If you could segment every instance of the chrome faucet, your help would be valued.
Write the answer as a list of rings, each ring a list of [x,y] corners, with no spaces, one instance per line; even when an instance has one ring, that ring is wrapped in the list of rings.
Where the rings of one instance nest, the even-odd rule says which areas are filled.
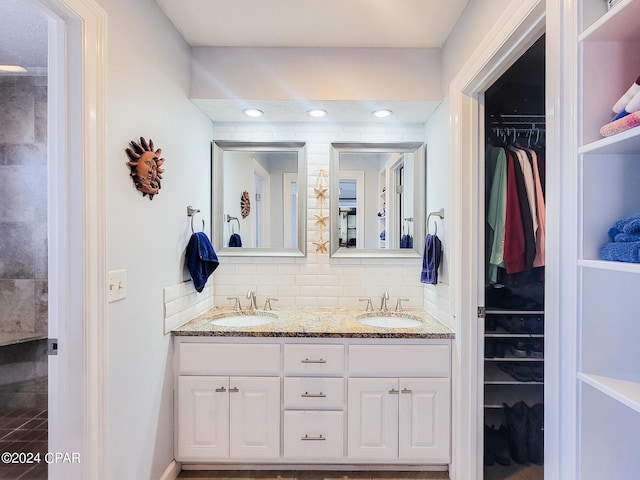
[[[250,300],[249,310],[253,311],[257,310],[256,299],[256,295],[254,291],[253,290],[249,290],[246,295],[246,298]]]
[[[402,312],[403,310],[403,303],[401,302],[407,302],[410,300],[407,298],[398,298],[397,301],[395,311],[398,312]]]
[[[278,301],[278,298],[271,297],[267,297],[265,301],[264,310],[267,311],[271,311],[272,309],[271,301]]]
[[[242,309],[240,302],[239,297],[235,296],[237,297],[227,297],[228,300],[234,300],[234,305],[233,310],[236,311],[241,311]]]
[[[388,312],[387,301],[389,299],[389,295],[388,291],[384,290],[386,291],[382,294],[381,300],[381,304],[380,311],[384,312]]]

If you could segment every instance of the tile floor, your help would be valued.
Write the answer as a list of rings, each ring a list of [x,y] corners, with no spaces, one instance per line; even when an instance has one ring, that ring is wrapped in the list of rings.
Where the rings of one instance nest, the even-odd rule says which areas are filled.
[[[1,408],[0,413],[0,452],[10,452],[39,453],[42,457],[47,453],[48,430],[48,413],[46,409],[19,408]],[[7,464],[0,461],[0,480],[47,480],[47,465],[43,459],[40,463],[24,464]]]

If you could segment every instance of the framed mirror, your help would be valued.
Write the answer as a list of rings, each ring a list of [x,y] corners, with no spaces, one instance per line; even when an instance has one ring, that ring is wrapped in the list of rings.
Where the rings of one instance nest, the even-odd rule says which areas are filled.
[[[218,255],[225,256],[306,256],[306,203],[307,181],[305,146],[304,142],[253,142],[213,141],[212,146],[212,207],[213,243]]]
[[[423,143],[332,143],[330,174],[330,210],[331,214],[330,239],[332,257],[418,257],[422,255],[425,234],[426,170],[425,148]]]

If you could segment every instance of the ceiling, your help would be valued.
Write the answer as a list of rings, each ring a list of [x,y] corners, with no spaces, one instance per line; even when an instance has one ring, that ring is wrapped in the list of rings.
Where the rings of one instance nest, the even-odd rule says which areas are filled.
[[[47,20],[45,16],[24,0],[0,0],[0,51],[0,64],[7,65],[18,65],[28,68],[30,67],[39,71],[47,66]]]
[[[441,48],[469,0],[156,0],[190,46],[358,48]],[[281,100],[259,99],[252,102],[251,106],[263,110],[266,114],[258,120],[244,116],[235,99],[209,99],[194,101],[214,122],[294,122],[425,123],[440,102],[426,101],[394,101],[376,102],[376,108],[387,108],[394,112],[393,116],[383,120],[372,117],[370,102],[345,101],[314,101],[313,107],[327,110],[328,116],[320,120],[309,118],[299,100]]]
[[[296,47],[441,48],[469,0],[156,0],[162,9],[190,46]],[[23,0],[0,0],[0,64],[17,64],[46,72],[47,58],[47,22],[45,17]],[[299,101],[261,99],[255,106],[265,111],[265,117],[256,121],[271,122],[382,122],[371,117],[371,106],[364,102],[346,101],[327,101],[316,106],[327,110],[329,114],[325,119],[313,119],[307,116]],[[383,122],[410,123],[424,123],[437,106],[436,102],[387,101],[378,106],[393,110],[394,115]],[[208,101],[199,107],[215,122],[257,122],[237,112],[237,100],[220,99]]]
[[[188,43],[193,46],[308,47],[357,47],[438,48],[442,46],[469,0],[156,0]]]

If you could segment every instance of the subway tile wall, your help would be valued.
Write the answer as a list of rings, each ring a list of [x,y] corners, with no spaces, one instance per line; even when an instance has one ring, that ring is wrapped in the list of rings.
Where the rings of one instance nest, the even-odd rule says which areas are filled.
[[[278,307],[330,307],[365,308],[359,299],[371,297],[376,306],[383,291],[388,290],[391,298],[390,307],[397,297],[410,298],[407,307],[422,308],[424,301],[424,285],[419,282],[423,259],[382,259],[330,258],[328,254],[316,252],[316,245],[311,243],[319,238],[315,215],[320,212],[314,192],[319,169],[329,170],[331,142],[423,142],[425,138],[424,125],[395,125],[391,126],[346,124],[342,125],[310,124],[214,124],[214,140],[261,141],[306,141],[308,166],[307,217],[307,258],[239,257],[220,257],[220,265],[212,276],[214,283],[214,301],[216,306],[226,306],[231,304],[227,296],[239,296],[244,306],[246,293],[249,288],[256,289],[260,308],[267,296],[279,298]],[[328,201],[324,202],[324,214],[328,213]],[[327,227],[323,238],[329,238]]]

